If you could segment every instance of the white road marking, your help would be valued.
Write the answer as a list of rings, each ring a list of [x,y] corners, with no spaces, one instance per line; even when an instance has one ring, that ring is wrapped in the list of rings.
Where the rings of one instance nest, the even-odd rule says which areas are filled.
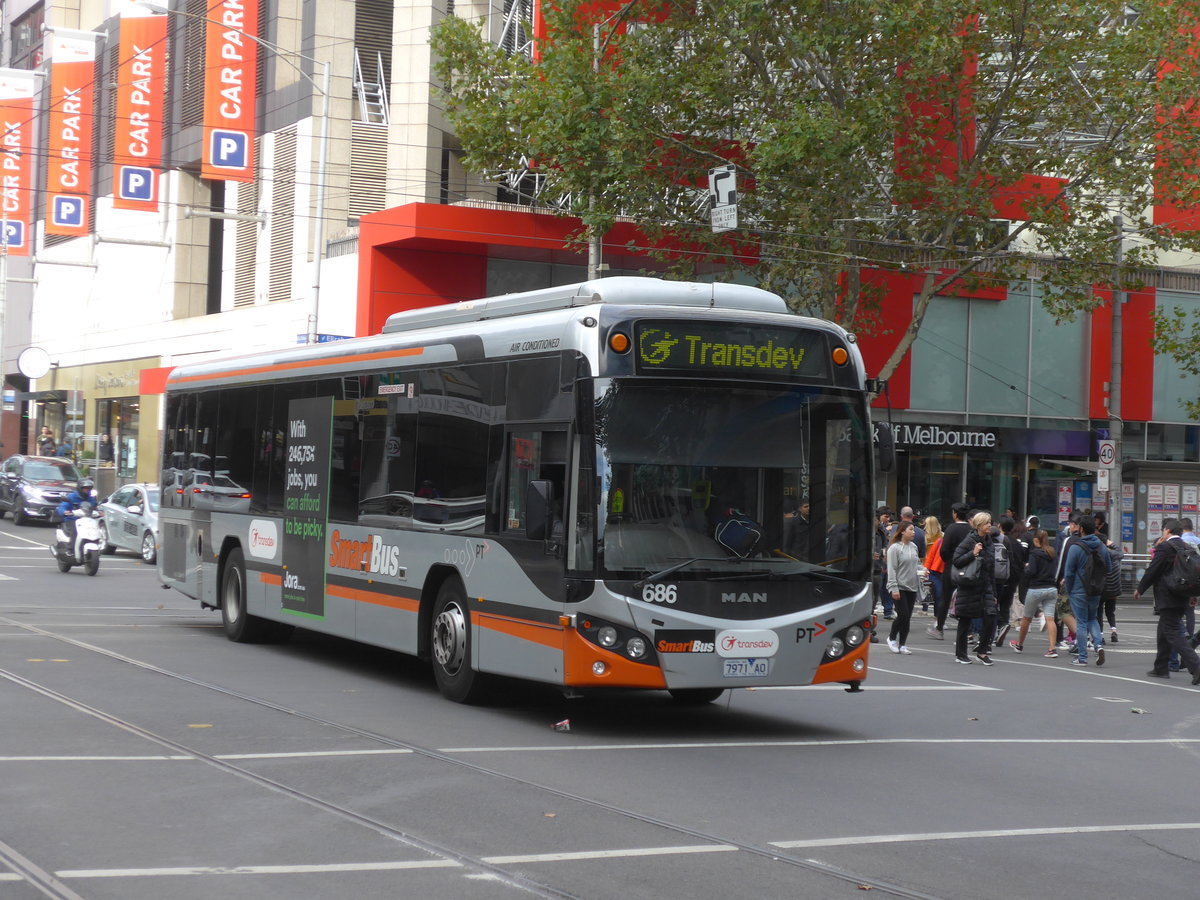
[[[83,878],[115,878],[202,875],[238,875],[295,874],[376,871],[441,868],[461,868],[461,864],[452,860],[415,860],[366,863],[243,866],[231,867],[208,867],[204,866],[131,869],[93,869],[61,870],[54,873],[57,877],[66,879]]]
[[[1004,837],[1014,837],[1143,831],[1200,830],[1200,823],[1160,823],[1156,824],[1134,824],[1075,826],[930,833],[852,836],[837,838],[825,838],[791,841],[770,842],[771,846],[788,849],[847,846],[893,843],[939,841]]]
[[[385,755],[397,755],[412,754],[414,750],[400,748],[349,750],[327,751],[299,752],[258,753],[246,754],[215,754],[214,758],[222,760],[242,760],[265,759],[300,758]]]
[[[894,738],[791,741],[744,741],[617,744],[468,747],[439,748],[437,752],[447,754],[483,753],[576,752],[619,750],[656,750],[753,748],[760,749],[806,747],[868,746],[898,744],[949,744],[1088,745],[1106,746],[1145,745],[1181,745],[1200,744],[1200,738],[1115,739],[1055,738],[940,738],[915,737],[911,738]]]
[[[863,687],[862,691],[882,691],[905,692],[936,691],[1001,691],[1005,689],[981,685],[961,684],[952,683],[944,685],[882,685],[868,684]],[[750,689],[758,691],[846,691],[845,686],[838,684],[829,685],[767,686]]]
[[[541,854],[483,857],[481,861],[495,865],[541,862],[550,862],[603,859],[720,852],[735,852],[740,848],[730,845],[716,844],[708,845],[644,848],[549,853]]]

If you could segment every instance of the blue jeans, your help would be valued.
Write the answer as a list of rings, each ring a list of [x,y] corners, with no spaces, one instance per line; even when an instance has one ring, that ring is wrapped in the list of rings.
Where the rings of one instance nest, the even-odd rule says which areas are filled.
[[[1072,594],[1069,599],[1071,608],[1076,620],[1076,644],[1079,658],[1081,662],[1087,662],[1087,640],[1090,635],[1097,652],[1103,645],[1103,633],[1099,617],[1099,613],[1101,600],[1099,596],[1089,597]]]
[[[876,593],[882,605],[885,616],[893,615],[894,607],[893,599],[890,592],[886,590],[887,578],[887,572],[877,575],[876,584]]]

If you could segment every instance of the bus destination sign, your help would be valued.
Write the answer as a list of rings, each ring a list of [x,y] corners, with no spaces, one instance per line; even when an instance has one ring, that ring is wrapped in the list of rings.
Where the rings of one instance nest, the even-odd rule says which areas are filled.
[[[826,380],[829,376],[829,353],[825,335],[818,331],[756,324],[717,322],[691,322],[683,320],[641,320],[636,325],[636,370],[641,374],[663,373],[779,379]]]

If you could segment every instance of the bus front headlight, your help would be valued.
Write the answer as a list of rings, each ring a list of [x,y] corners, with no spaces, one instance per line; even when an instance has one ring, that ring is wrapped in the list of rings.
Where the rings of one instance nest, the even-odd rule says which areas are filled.
[[[618,633],[615,627],[609,626],[602,626],[597,633],[597,639],[599,644],[606,648],[612,648],[618,643]]]
[[[840,638],[833,638],[829,643],[825,652],[826,657],[830,659],[836,659],[842,655],[845,651],[845,642]]]
[[[626,651],[629,657],[633,659],[641,659],[646,653],[647,647],[645,639],[641,637],[632,637],[626,643]]]
[[[846,644],[851,648],[855,648],[861,644],[865,638],[865,632],[863,628],[857,624],[847,629],[845,637]]]

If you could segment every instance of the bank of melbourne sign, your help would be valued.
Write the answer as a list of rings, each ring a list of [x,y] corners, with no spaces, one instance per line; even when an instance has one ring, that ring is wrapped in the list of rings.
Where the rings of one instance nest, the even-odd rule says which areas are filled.
[[[893,427],[896,446],[914,449],[931,449],[952,451],[978,449],[1041,456],[1089,457],[1092,432],[1044,429],[999,428],[896,423]]]

